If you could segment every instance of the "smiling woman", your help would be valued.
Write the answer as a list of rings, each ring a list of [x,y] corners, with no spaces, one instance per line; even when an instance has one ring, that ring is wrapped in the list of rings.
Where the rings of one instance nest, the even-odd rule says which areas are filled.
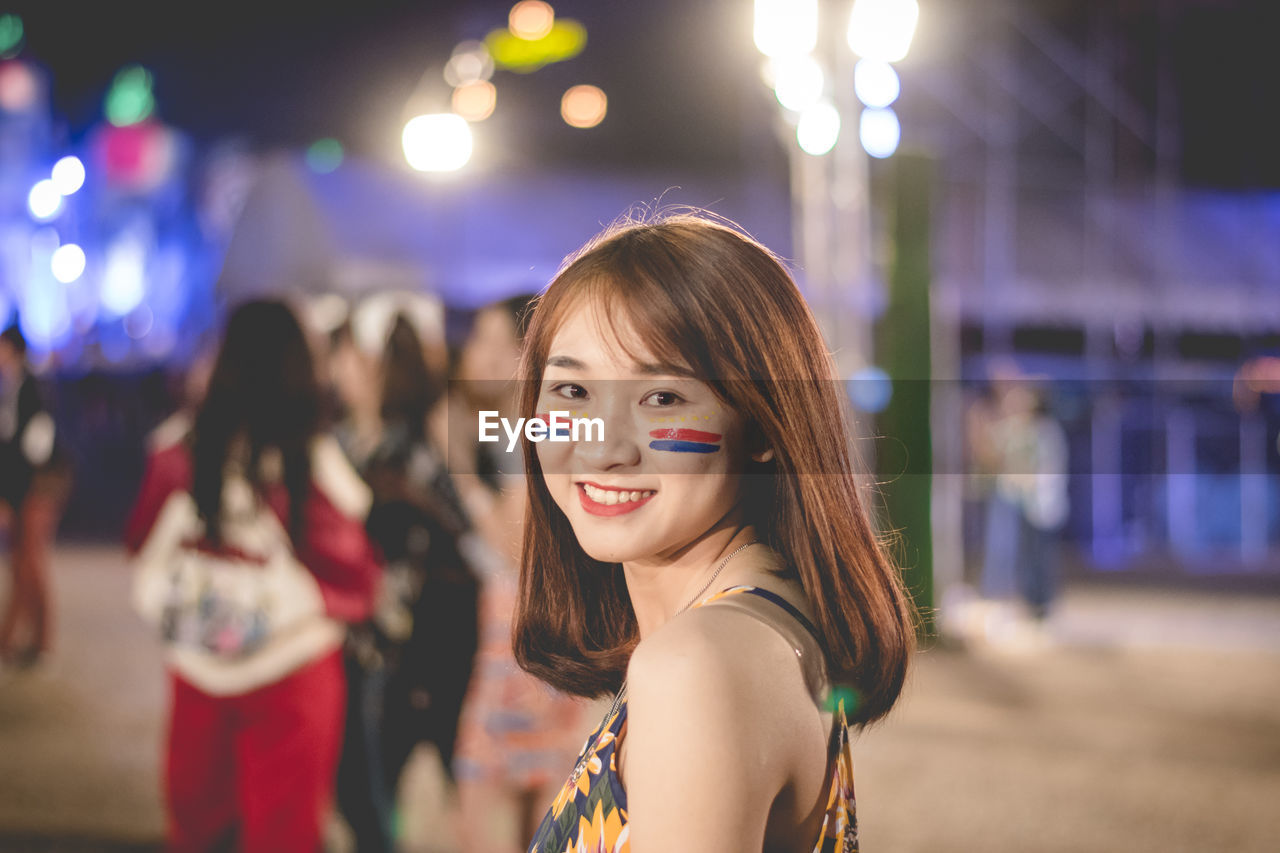
[[[543,822],[530,850],[601,849],[616,851],[856,851],[850,728],[887,714],[901,690],[914,641],[913,617],[896,570],[875,536],[856,488],[838,382],[817,325],[788,274],[768,250],[733,229],[699,216],[685,215],[611,229],[579,252],[550,284],[533,315],[522,363],[521,414],[562,408],[603,422],[603,441],[525,444],[530,503],[524,542],[515,642],[521,666],[560,689],[587,697],[614,693],[613,703]]]

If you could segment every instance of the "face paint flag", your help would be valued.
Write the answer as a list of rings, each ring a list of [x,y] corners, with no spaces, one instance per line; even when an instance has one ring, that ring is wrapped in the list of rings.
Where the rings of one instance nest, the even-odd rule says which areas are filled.
[[[694,453],[713,453],[720,449],[721,434],[683,428],[669,428],[649,431],[650,439],[649,447],[653,450]]]
[[[558,412],[558,416],[553,425],[552,419],[550,413],[545,413],[537,414],[536,417],[548,424],[548,436],[554,438],[570,439],[571,435],[571,421],[568,415],[562,412]]]

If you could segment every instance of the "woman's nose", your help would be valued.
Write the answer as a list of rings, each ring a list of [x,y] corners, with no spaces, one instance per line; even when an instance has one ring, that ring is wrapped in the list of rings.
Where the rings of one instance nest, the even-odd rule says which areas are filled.
[[[626,404],[611,404],[602,406],[597,405],[586,415],[601,422],[599,427],[585,424],[580,439],[574,443],[574,453],[577,458],[597,470],[612,470],[637,466],[641,459],[641,448]]]

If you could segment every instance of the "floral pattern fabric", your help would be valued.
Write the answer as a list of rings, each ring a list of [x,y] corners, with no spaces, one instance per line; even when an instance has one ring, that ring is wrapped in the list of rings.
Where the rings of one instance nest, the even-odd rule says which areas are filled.
[[[627,709],[625,698],[587,740],[578,759],[586,765],[576,780],[571,776],[555,799],[534,836],[528,853],[630,853],[629,828],[625,792],[617,775],[617,748],[625,734]],[[820,833],[813,849],[814,853],[858,853],[858,847],[851,741],[844,702],[841,698],[835,712],[830,745],[834,757],[830,790]],[[746,586],[728,589],[701,603],[708,603],[730,594],[751,593],[775,602],[796,616],[809,630],[814,631],[811,623],[783,599],[768,591]]]

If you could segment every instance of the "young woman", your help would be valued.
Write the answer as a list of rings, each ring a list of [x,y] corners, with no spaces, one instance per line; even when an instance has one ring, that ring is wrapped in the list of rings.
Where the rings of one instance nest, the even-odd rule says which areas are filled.
[[[319,432],[320,390],[307,339],[290,309],[280,302],[256,301],[234,310],[190,436],[153,450],[126,533],[126,544],[137,557],[134,606],[163,627],[173,690],[164,785],[169,814],[169,851],[204,851],[232,844],[241,851],[317,851],[339,756],[346,691],[341,650],[346,623],[359,622],[370,614],[380,568],[363,527],[370,496],[334,441]],[[251,598],[220,594],[229,578],[277,584]],[[267,630],[255,641],[237,632],[247,608],[261,606]],[[193,586],[181,571],[202,571]]]
[[[814,319],[788,274],[767,249],[726,226],[687,214],[608,231],[573,258],[548,288],[534,314],[523,354],[521,416],[559,410],[603,420],[604,439],[526,445],[530,511],[524,542],[515,652],[524,668],[560,689],[587,697],[614,694],[615,701],[535,835],[531,850],[685,851],[722,852],[857,850],[849,728],[886,715],[900,693],[914,643],[914,618],[898,574],[881,548],[856,488],[838,381]]]

